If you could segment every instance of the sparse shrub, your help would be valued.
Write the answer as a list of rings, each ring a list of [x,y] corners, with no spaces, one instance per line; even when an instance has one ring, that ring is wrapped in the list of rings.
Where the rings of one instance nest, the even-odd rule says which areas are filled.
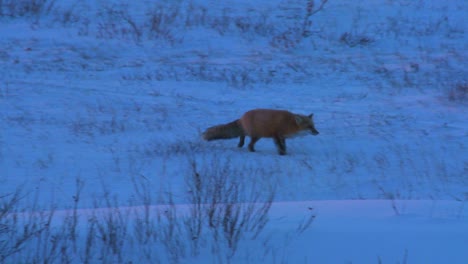
[[[146,18],[145,27],[147,27],[148,34],[150,39],[162,39],[167,41],[173,45],[177,40],[172,31],[177,27],[177,22],[182,23],[177,20],[181,18],[180,9],[178,5],[165,6],[160,5],[156,5],[152,10],[146,14]]]
[[[456,85],[449,90],[448,98],[450,101],[459,102],[467,102],[468,100],[468,82],[461,82],[456,84],[454,84]]]
[[[305,7],[305,13],[303,17],[302,21],[297,21],[286,29],[278,34],[276,34],[271,38],[270,43],[273,47],[283,49],[290,49],[294,48],[305,38],[311,36],[312,32],[310,29],[312,25],[311,17],[323,9],[328,0],[321,0],[319,5],[317,7],[314,0],[308,0]]]
[[[367,36],[363,35],[358,35],[352,34],[348,32],[346,32],[342,34],[339,40],[342,43],[350,47],[363,46],[368,45],[374,41],[373,39]]]
[[[38,255],[46,251],[52,254],[47,256],[52,259],[55,252],[55,245],[50,245],[54,248],[50,248],[43,243],[37,242],[44,237],[48,244],[52,238],[50,231],[51,223],[54,216],[54,211],[44,212],[40,212],[36,202],[37,200],[28,208],[29,212],[25,213],[20,202],[24,202],[26,196],[21,189],[17,189],[14,193],[8,194],[0,197],[0,263],[12,263],[10,259],[15,259],[15,255],[22,254],[22,261],[33,263],[32,261],[25,261],[27,259],[32,260],[37,259]],[[35,244],[35,250],[29,249],[28,253],[23,253],[28,245]]]
[[[47,14],[51,11],[55,3],[55,0],[0,0],[0,17],[4,16],[11,17],[36,16],[37,17],[43,13]]]
[[[306,14],[305,14],[302,26],[302,37],[306,37],[310,36],[311,32],[310,29],[312,25],[311,17],[323,9],[328,0],[321,0],[317,8],[315,5],[315,1],[313,0],[309,0],[307,1],[306,10]]]
[[[125,132],[126,128],[126,124],[125,120],[118,119],[118,116],[114,116],[109,120],[87,120],[83,118],[79,118],[73,121],[70,125],[70,129],[72,133],[78,136],[83,135],[90,136],[88,137],[93,137],[97,135],[108,135]]]
[[[133,177],[134,192],[130,201],[132,207],[123,207],[119,202],[116,195],[112,193],[104,185],[102,198],[94,201],[94,209],[81,210],[80,199],[86,183],[80,178],[76,178],[76,190],[72,195],[72,208],[64,211],[47,210],[34,205],[22,209],[21,203],[27,196],[20,190],[8,195],[0,196],[0,263],[15,263],[19,261],[27,263],[130,263],[141,261],[153,263],[181,263],[205,254],[210,254],[222,263],[244,258],[245,243],[251,240],[258,241],[265,255],[272,251],[268,236],[263,236],[263,231],[269,222],[269,213],[275,194],[275,187],[256,183],[254,175],[245,175],[246,171],[237,169],[229,160],[218,160],[206,165],[201,165],[192,159],[185,178],[187,193],[185,199],[188,205],[179,205],[175,203],[172,193],[164,188],[159,190],[160,194],[155,194],[155,188],[150,186],[146,177],[138,174]],[[304,218],[292,232],[298,236],[307,229],[316,217],[312,215]],[[33,197],[35,205],[38,197]]]
[[[128,6],[124,5],[111,5],[103,8],[103,10],[98,12],[99,21],[97,27],[97,36],[101,38],[108,38],[112,39],[114,38],[133,39],[137,42],[141,40],[142,32],[141,25],[138,25],[134,18],[128,13]]]
[[[291,49],[295,47],[299,44],[302,37],[300,30],[301,30],[300,27],[293,27],[289,28],[285,31],[277,35],[273,36],[271,40],[270,41],[270,45],[271,45],[276,48],[289,49]]]
[[[191,202],[192,212],[190,226],[191,237],[199,237],[203,230],[207,230],[212,236],[213,241],[217,248],[225,244],[229,250],[229,255],[225,256],[228,260],[235,255],[240,242],[245,238],[255,239],[259,236],[269,221],[268,216],[275,194],[275,188],[266,186],[261,188],[265,191],[259,191],[255,183],[246,183],[240,172],[232,168],[230,162],[220,163],[216,161],[211,164],[210,167],[199,168],[193,160],[191,163],[192,173],[186,178],[186,182],[189,189],[189,199]]]

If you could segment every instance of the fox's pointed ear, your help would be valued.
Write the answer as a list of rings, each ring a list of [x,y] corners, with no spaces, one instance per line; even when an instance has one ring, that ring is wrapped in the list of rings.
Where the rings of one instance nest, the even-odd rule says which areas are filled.
[[[308,114],[309,119],[312,119],[314,115],[312,112],[309,116]]]

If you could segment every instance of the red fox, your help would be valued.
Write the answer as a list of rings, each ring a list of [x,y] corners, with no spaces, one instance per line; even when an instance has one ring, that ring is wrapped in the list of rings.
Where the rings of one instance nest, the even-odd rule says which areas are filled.
[[[304,131],[308,131],[313,135],[319,134],[314,125],[313,118],[313,113],[307,116],[293,113],[285,110],[261,109],[255,109],[247,112],[239,119],[229,123],[215,126],[208,128],[203,134],[203,138],[208,141],[220,139],[227,139],[241,137],[237,147],[243,147],[246,136],[250,136],[251,140],[248,146],[249,151],[254,152],[254,145],[261,137],[273,138],[280,155],[286,155],[286,147],[285,138],[293,136],[298,133]]]

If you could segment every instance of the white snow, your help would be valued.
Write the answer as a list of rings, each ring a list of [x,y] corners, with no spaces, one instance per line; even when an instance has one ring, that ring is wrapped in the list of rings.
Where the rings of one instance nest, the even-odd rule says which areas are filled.
[[[55,256],[50,262],[136,262],[225,263],[468,263],[468,144],[467,76],[468,46],[466,15],[467,1],[413,1],[393,0],[357,1],[329,0],[320,11],[310,17],[310,26],[303,28],[308,1],[291,0],[229,1],[194,0],[190,1],[47,1],[41,10],[26,9],[33,1],[0,1],[0,221],[0,263],[44,261],[47,255],[42,242],[50,240],[44,234],[35,236],[17,252],[6,256],[26,224],[54,211],[52,235],[70,229],[70,215],[77,213],[77,240],[66,239],[68,261]],[[279,156],[272,139],[260,139],[253,154],[237,146],[237,139],[208,142],[201,140],[201,133],[208,127],[233,121],[253,108],[285,109],[300,114],[313,114],[320,135],[287,139],[287,156]],[[195,239],[186,236],[195,218],[196,171],[200,174],[203,188],[199,205],[210,207],[210,188],[221,182],[226,195],[218,199],[219,205],[233,204],[245,209],[251,202],[259,206],[275,193],[265,227],[254,240],[250,231],[244,232],[234,253],[228,241],[215,236],[204,215],[202,237]],[[107,246],[99,229],[89,229],[95,219],[120,219],[122,239],[118,252],[106,251]],[[150,243],[133,234],[146,209],[150,208],[156,238]],[[169,230],[171,220],[178,227],[167,244],[159,240],[161,230]],[[85,249],[90,230],[94,232],[94,250],[89,257]],[[13,208],[7,205],[16,192],[20,195]],[[229,194],[230,186],[238,192]]]

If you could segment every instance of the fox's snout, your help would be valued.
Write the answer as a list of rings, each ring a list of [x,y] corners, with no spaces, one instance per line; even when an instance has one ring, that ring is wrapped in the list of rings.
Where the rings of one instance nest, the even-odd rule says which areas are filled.
[[[311,134],[314,135],[318,135],[319,133],[319,132],[312,123],[308,128]]]

